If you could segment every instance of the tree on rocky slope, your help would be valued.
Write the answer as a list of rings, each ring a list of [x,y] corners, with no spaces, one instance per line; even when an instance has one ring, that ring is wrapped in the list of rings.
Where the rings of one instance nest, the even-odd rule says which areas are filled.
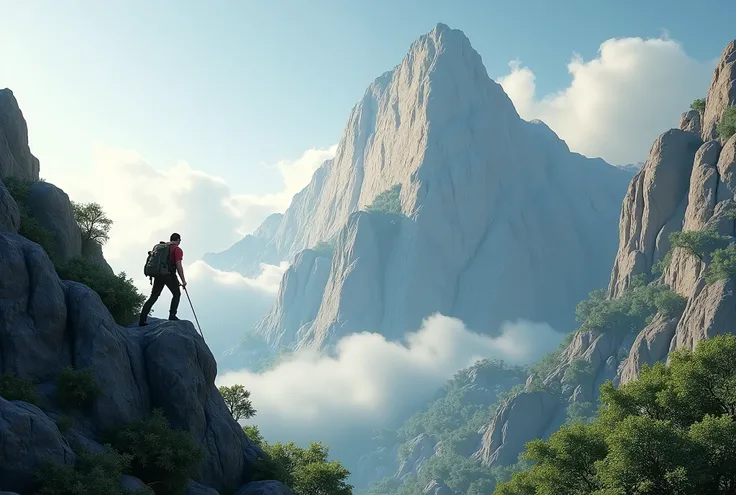
[[[638,380],[627,383],[617,389],[609,381],[601,387],[600,417],[591,424],[575,424],[562,427],[546,441],[536,440],[528,443],[524,457],[535,463],[529,470],[514,475],[510,481],[499,485],[494,494],[499,495],[517,495],[537,493],[598,494],[693,494],[697,493],[732,494],[736,488],[736,476],[731,468],[736,459],[736,337],[729,334],[700,342],[694,351],[679,350],[672,353],[670,366],[660,362],[651,367],[645,365]]]
[[[218,389],[224,400],[229,411],[235,420],[238,421],[242,418],[247,419],[252,417],[257,413],[254,408],[250,399],[250,391],[246,390],[242,385],[237,384],[230,386],[220,386]]]
[[[109,232],[113,222],[106,214],[102,208],[98,203],[77,203],[72,201],[72,205],[74,210],[75,219],[81,229],[82,235],[83,245],[87,245],[91,242],[96,242],[103,244],[109,240]]]

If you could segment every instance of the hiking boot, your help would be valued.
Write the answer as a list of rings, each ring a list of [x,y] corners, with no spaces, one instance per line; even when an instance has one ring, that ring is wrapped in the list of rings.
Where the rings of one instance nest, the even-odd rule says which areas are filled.
[[[170,320],[168,321],[180,321],[180,319],[175,315],[170,315],[168,319]]]
[[[139,322],[138,326],[141,327],[147,326],[149,324],[146,322]]]

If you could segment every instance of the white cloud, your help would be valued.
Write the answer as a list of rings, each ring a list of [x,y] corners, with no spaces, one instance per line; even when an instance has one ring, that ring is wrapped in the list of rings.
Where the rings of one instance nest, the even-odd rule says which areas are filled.
[[[280,281],[287,267],[286,263],[276,266],[263,264],[261,274],[255,278],[248,278],[232,272],[225,272],[214,269],[201,260],[184,267],[188,284],[187,289],[206,341],[218,362],[218,368],[221,372],[230,367],[240,367],[243,363],[238,361],[238,357],[225,358],[221,355],[225,350],[235,345],[247,330],[251,329],[255,324],[270,308],[275,301]],[[165,288],[154,306],[152,317],[167,318],[171,297],[169,290]],[[180,318],[196,323],[186,295],[182,292],[178,314]],[[150,295],[151,286],[147,278],[134,279],[135,284],[146,296]]]
[[[410,410],[431,395],[457,371],[482,358],[501,358],[510,363],[521,364],[532,363],[560,343],[562,336],[546,325],[522,321],[506,324],[498,337],[493,338],[468,331],[461,320],[436,314],[424,320],[422,328],[407,335],[406,344],[388,341],[380,334],[367,332],[346,336],[337,343],[335,356],[323,356],[311,350],[301,351],[271,370],[261,373],[242,371],[219,374],[218,385],[242,384],[249,390],[258,414],[251,421],[258,425],[267,440],[292,440],[300,443],[323,440],[329,445],[339,444],[346,435],[369,434],[373,428],[380,428],[402,411]]]
[[[336,145],[324,150],[307,150],[296,160],[276,163],[284,183],[282,191],[275,194],[242,194],[232,191],[225,180],[199,171],[182,161],[167,169],[155,167],[135,152],[113,149],[99,144],[94,150],[92,163],[87,173],[78,175],[73,180],[68,177],[54,177],[53,181],[77,201],[97,201],[114,222],[110,234],[110,240],[104,247],[105,256],[116,270],[123,270],[134,276],[140,271],[147,252],[158,240],[167,240],[170,232],[180,232],[186,262],[197,260],[205,253],[226,248],[256,228],[265,217],[272,213],[285,210],[294,194],[307,185],[314,170],[325,160],[334,155]]]
[[[716,61],[700,62],[689,57],[678,42],[666,38],[656,39],[625,38],[608,40],[601,44],[597,58],[586,62],[578,55],[574,55],[568,66],[572,81],[569,86],[558,92],[540,97],[536,94],[535,75],[530,68],[522,66],[519,60],[509,63],[511,72],[498,80],[515,105],[521,116],[527,120],[540,119],[549,125],[573,150],[588,156],[599,156],[614,164],[627,164],[645,160],[653,141],[659,134],[679,125],[679,118],[695,98],[705,97]]]

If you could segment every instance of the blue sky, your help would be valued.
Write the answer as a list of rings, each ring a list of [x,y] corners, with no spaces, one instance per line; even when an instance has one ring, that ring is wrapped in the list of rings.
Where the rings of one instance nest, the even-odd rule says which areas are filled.
[[[484,1],[285,1],[151,2],[45,1],[23,2],[1,1],[0,86],[13,89],[29,122],[32,148],[41,159],[43,174],[72,170],[90,160],[92,144],[99,141],[116,148],[135,150],[153,163],[165,167],[182,158],[195,168],[224,178],[241,193],[277,192],[282,185],[273,164],[279,160],[297,158],[306,148],[336,144],[350,110],[371,80],[399,62],[413,41],[440,21],[463,30],[482,56],[491,78],[508,73],[508,61],[518,58],[536,74],[537,93],[546,94],[564,87],[572,79],[565,66],[575,51],[587,60],[595,56],[601,42],[612,37],[656,37],[665,33],[683,43],[687,54],[701,61],[716,57],[733,35],[736,1],[712,0],[702,5],[689,1]]]

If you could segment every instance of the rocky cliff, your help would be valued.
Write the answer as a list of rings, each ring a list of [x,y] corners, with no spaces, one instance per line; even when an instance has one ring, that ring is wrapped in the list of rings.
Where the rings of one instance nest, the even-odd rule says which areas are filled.
[[[301,259],[284,278],[278,304],[257,328],[274,343],[324,347],[346,334],[363,330],[378,331],[393,339],[419,327],[421,319],[436,311],[461,318],[474,331],[495,332],[503,321],[521,318],[548,322],[558,329],[572,324],[574,304],[607,279],[615,255],[616,221],[631,173],[572,152],[544,123],[522,121],[502,87],[489,78],[480,57],[463,33],[440,24],[416,41],[400,64],[374,81],[351,113],[334,158],[324,163],[294,200],[265,243],[283,259],[295,260],[298,252],[324,242],[334,245],[334,256],[325,282],[326,261],[317,268]],[[390,211],[369,207],[386,192],[395,194]],[[310,293],[302,292],[309,279]],[[300,288],[287,287],[296,281]]]
[[[31,153],[28,142],[28,127],[22,112],[14,95],[10,89],[1,89],[0,94],[0,231],[18,232],[21,228],[21,218],[24,214],[50,234],[50,248],[54,254],[54,262],[63,263],[73,258],[83,257],[101,266],[108,272],[113,273],[103,256],[101,246],[94,241],[83,247],[82,234],[76,221],[71,200],[63,190],[39,178],[40,167],[39,160]],[[19,192],[21,205],[12,197],[5,182],[14,182]]]
[[[216,495],[220,489],[237,495],[290,494],[288,488],[274,481],[253,481],[262,451],[249,440],[232,416],[215,386],[216,362],[205,342],[189,322],[158,321],[144,329],[119,327],[97,293],[80,283],[61,279],[45,248],[23,236],[39,225],[51,235],[48,247],[58,264],[83,255],[112,271],[105,261],[99,243],[83,251],[81,234],[68,196],[59,188],[39,180],[39,162],[29,152],[26,123],[11,91],[0,90],[0,322],[0,493],[35,494],[43,483],[46,489],[62,489],[57,485],[69,481],[70,470],[83,469],[89,454],[101,455],[107,452],[105,444],[124,445],[134,452],[132,468],[146,480],[117,472],[120,479],[99,479],[121,462],[108,456],[96,464],[96,483],[104,483],[108,494],[143,488],[162,486],[156,477],[189,461],[187,448],[169,443],[184,435],[201,454],[182,480],[189,495]],[[138,449],[160,441],[166,457],[148,458]],[[45,465],[68,470],[58,476],[40,476]],[[4,183],[13,184],[17,202]],[[147,439],[135,445],[135,432]],[[160,410],[165,426],[155,422]]]
[[[736,46],[736,40],[726,47],[716,68],[707,96],[705,114],[693,109],[683,114],[679,129],[666,130],[653,144],[648,160],[632,180],[621,207],[619,246],[607,293],[608,300],[615,304],[647,290],[677,293],[681,300],[676,309],[661,304],[643,325],[616,332],[595,324],[585,325],[575,333],[570,344],[556,356],[554,368],[542,377],[530,377],[524,390],[501,406],[486,429],[474,457],[489,467],[514,463],[525,442],[538,437],[546,437],[564,423],[569,404],[596,403],[600,385],[610,379],[615,386],[636,379],[643,365],[667,360],[669,353],[680,348],[693,349],[699,341],[732,331],[736,316],[734,285],[736,274],[736,212],[734,170],[736,166],[736,135],[722,137],[714,132],[726,108],[736,104]],[[671,246],[670,233],[685,233],[690,241]],[[584,362],[586,372],[571,379],[569,369]]]

